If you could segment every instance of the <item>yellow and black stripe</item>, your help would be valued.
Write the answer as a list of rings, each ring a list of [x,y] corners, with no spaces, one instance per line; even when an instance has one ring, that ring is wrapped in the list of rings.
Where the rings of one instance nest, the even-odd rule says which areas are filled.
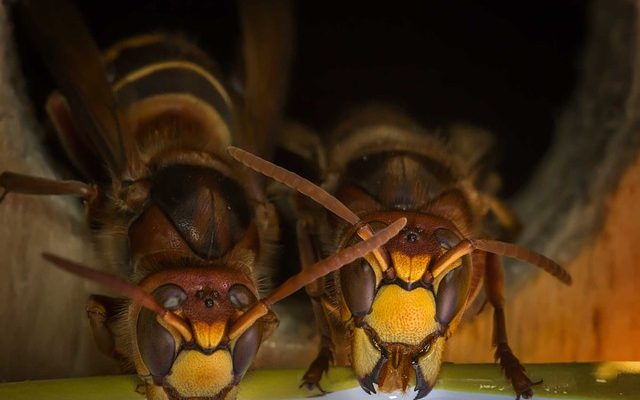
[[[198,47],[181,36],[160,33],[137,36],[121,41],[107,50],[104,55],[113,89],[120,107],[126,109],[140,102],[159,96],[175,95],[183,98],[187,96],[204,103],[214,110],[228,127],[232,127],[232,103],[229,95],[221,80],[221,74],[216,64]]]

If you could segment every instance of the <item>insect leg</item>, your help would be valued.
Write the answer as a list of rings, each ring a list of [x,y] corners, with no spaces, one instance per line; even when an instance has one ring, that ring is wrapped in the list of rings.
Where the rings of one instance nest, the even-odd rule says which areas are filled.
[[[494,319],[493,344],[496,349],[495,356],[504,370],[505,375],[511,382],[516,394],[516,399],[532,397],[533,392],[531,387],[543,381],[533,382],[527,377],[524,369],[519,360],[513,353],[508,344],[504,308],[504,274],[499,256],[491,253],[486,253],[486,261],[485,265],[486,277],[485,285],[488,300],[494,309]]]
[[[128,363],[126,358],[124,349],[119,348],[119,344],[113,332],[115,329],[114,325],[117,324],[119,319],[123,317],[127,309],[128,301],[122,298],[115,298],[99,295],[91,295],[87,301],[86,310],[94,338],[100,350],[105,354],[119,361],[124,370],[131,373],[135,372]]]
[[[330,365],[333,361],[333,345],[328,321],[323,308],[321,300],[324,292],[324,279],[319,279],[306,286],[305,289],[311,300],[313,312],[315,317],[317,327],[321,336],[320,348],[317,355],[303,376],[300,387],[305,386],[311,391],[315,386],[323,393],[325,392],[319,384],[323,374],[328,371]],[[301,264],[303,269],[317,262],[319,258],[317,251],[310,236],[306,221],[300,219],[297,224],[297,240]]]
[[[0,187],[3,191],[0,195],[0,202],[11,192],[24,194],[45,195],[70,195],[80,197],[89,202],[98,197],[98,190],[96,186],[73,180],[66,181],[62,181],[30,176],[7,171],[0,174]]]

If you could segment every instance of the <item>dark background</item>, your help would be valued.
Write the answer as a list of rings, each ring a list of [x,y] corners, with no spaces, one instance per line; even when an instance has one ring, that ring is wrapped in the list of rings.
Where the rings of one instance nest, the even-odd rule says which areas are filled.
[[[443,0],[412,2],[315,1],[296,1],[297,30],[296,49],[287,115],[323,132],[331,128],[338,118],[352,107],[371,101],[384,101],[399,105],[430,129],[450,122],[467,121],[489,129],[498,136],[497,164],[504,182],[503,195],[509,197],[524,184],[551,141],[555,119],[568,99],[575,84],[581,47],[585,34],[586,0],[547,0],[532,2]],[[234,1],[133,1],[77,1],[100,47],[135,33],[159,30],[183,31],[211,52],[228,72],[237,60],[238,25]],[[27,76],[28,91],[38,112],[53,84],[19,24],[17,34],[23,69]]]

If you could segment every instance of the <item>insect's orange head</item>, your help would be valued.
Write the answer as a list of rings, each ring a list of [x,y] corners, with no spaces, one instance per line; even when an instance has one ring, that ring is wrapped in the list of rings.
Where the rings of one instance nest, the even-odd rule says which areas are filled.
[[[375,392],[374,384],[382,391],[405,390],[410,384],[414,384],[419,398],[425,396],[435,384],[440,367],[446,334],[457,324],[465,305],[471,274],[471,270],[464,258],[456,261],[455,265],[444,274],[434,277],[432,269],[438,259],[460,241],[461,236],[453,225],[447,220],[429,214],[401,212],[408,217],[407,226],[381,249],[382,257],[376,257],[372,254],[343,268],[340,273],[340,283],[345,302],[353,318],[354,323],[352,335],[352,364],[361,385],[368,392]],[[398,217],[399,212],[381,212],[368,215],[362,220],[374,229]],[[355,234],[350,240],[358,240]]]
[[[253,324],[240,335],[233,337],[229,335],[231,327],[240,316],[258,302],[257,292],[251,280],[241,272],[223,267],[210,268],[185,268],[161,271],[149,276],[140,283],[141,288],[152,295],[158,304],[185,322],[190,333],[185,334],[155,312],[145,308],[137,307],[137,317],[130,319],[134,348],[133,358],[138,372],[156,386],[162,387],[167,394],[185,397],[232,397],[240,380],[252,362],[267,326],[260,321]],[[276,318],[272,315],[268,322],[274,322]]]
[[[109,310],[102,304],[102,326],[92,318],[94,335],[103,349],[132,361],[139,375],[147,385],[150,398],[214,398],[218,399],[235,398],[238,384],[250,365],[263,338],[277,322],[275,315],[267,308],[262,307],[252,280],[243,272],[222,266],[164,269],[146,276],[137,286],[116,276],[101,272],[50,254],[44,254],[46,258],[60,268],[108,287],[130,298],[133,302],[111,299],[119,304],[119,311]],[[123,341],[112,334],[121,326],[119,335],[125,335],[126,349],[114,347],[114,341]],[[93,296],[94,304],[99,311],[101,305],[95,298],[109,299],[103,296]],[[248,313],[253,316],[248,323],[238,324]],[[118,321],[126,321],[125,327]],[[97,311],[90,308],[89,313]]]

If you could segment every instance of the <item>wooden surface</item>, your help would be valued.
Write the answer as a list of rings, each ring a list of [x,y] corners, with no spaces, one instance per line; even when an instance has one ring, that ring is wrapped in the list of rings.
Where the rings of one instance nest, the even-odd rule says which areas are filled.
[[[574,93],[558,114],[553,142],[526,186],[510,202],[525,226],[518,243],[542,253],[565,265],[573,261],[582,248],[600,231],[606,212],[606,202],[617,187],[622,175],[637,155],[640,148],[640,39],[640,0],[590,0],[586,16],[587,32],[581,56],[576,61],[577,82]],[[507,268],[509,288],[512,293],[526,283],[538,272],[534,268]]]
[[[575,259],[566,266],[575,279],[572,287],[566,287],[545,274],[540,274],[516,293],[515,298],[507,299],[506,311],[509,338],[515,353],[525,362],[561,362],[615,360],[640,360],[640,157],[624,173],[617,189],[609,200],[603,227],[594,239],[586,244]],[[491,337],[491,311],[488,305],[475,321],[461,328],[452,338],[448,346],[447,359],[456,362],[484,362],[492,360]]]
[[[82,280],[53,268],[41,258],[41,252],[48,251],[91,265],[97,264],[81,205],[75,199],[31,196],[19,196],[9,194],[0,205],[0,316],[2,329],[0,335],[0,381],[33,378],[44,378],[105,373],[116,370],[112,363],[99,353],[92,339],[84,308],[88,294],[98,289]],[[53,160],[48,158],[39,140],[42,133],[31,111],[18,67],[5,2],[0,7],[0,171],[6,170],[46,177],[54,177]]]
[[[566,287],[530,267],[511,263],[509,267],[506,313],[508,332],[513,351],[525,362],[562,362],[608,360],[640,360],[640,206],[640,23],[640,0],[592,0],[586,21],[589,27],[576,90],[571,101],[559,116],[554,144],[532,180],[513,202],[525,226],[520,243],[557,260],[568,268],[574,279],[574,286]],[[492,360],[490,306],[477,319],[456,333],[449,344],[448,360],[468,362]]]

